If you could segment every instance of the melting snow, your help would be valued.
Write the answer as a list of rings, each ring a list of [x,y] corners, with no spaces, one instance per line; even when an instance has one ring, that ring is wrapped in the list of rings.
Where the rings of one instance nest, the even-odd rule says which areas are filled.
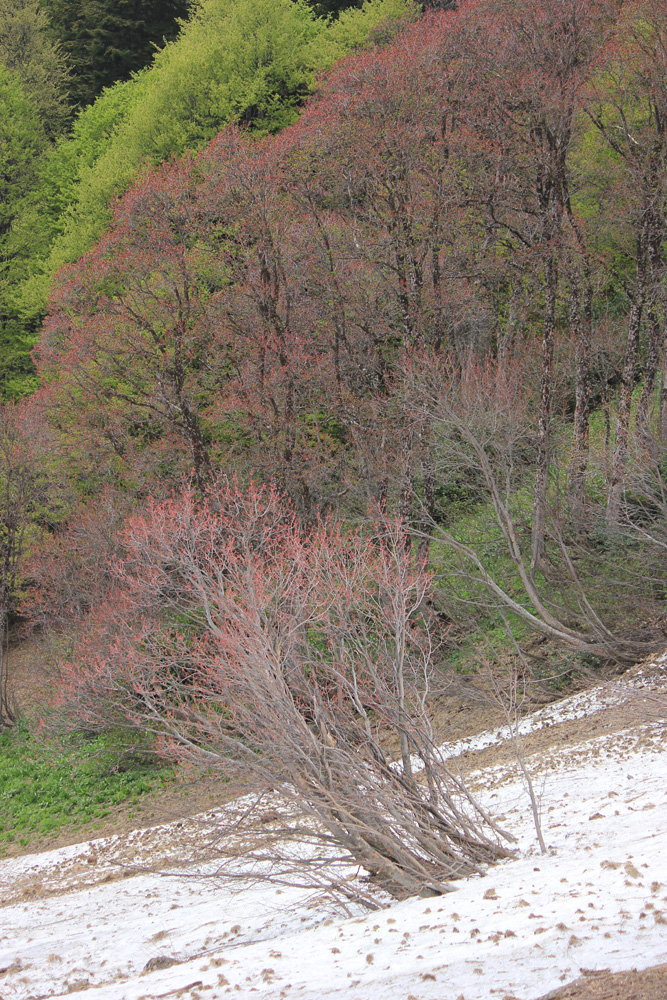
[[[140,865],[147,863],[158,840],[167,852],[189,837],[181,823],[2,862],[0,864],[0,997],[15,1000],[62,996],[85,988],[87,1000],[146,1000],[168,996],[220,998],[233,995],[310,1000],[391,1000],[395,998],[484,1000],[508,995],[529,1000],[579,976],[581,969],[645,967],[663,960],[667,951],[667,802],[665,726],[660,722],[646,723],[549,752],[530,762],[541,803],[543,827],[550,854],[541,857],[536,848],[529,803],[515,768],[503,766],[475,774],[480,800],[519,838],[520,856],[490,869],[486,877],[461,881],[448,897],[396,903],[381,911],[344,917],[304,890],[249,884],[241,889],[225,881],[188,874],[166,875],[131,869],[120,879],[115,858],[120,847]],[[524,732],[591,714],[620,702],[622,685],[581,694],[535,714],[521,724]],[[446,756],[491,745],[509,735],[498,731],[442,748]],[[157,959],[166,957],[178,963],[162,969]],[[667,656],[651,666],[664,669]]]

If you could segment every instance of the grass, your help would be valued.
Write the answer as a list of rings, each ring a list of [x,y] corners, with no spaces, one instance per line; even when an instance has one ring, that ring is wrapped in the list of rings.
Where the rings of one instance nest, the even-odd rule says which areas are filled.
[[[98,824],[113,807],[123,803],[132,807],[145,794],[160,784],[173,780],[173,769],[161,766],[139,746],[132,754],[121,754],[118,737],[111,734],[84,741],[71,739],[56,747],[45,743],[22,724],[0,734],[0,854],[4,844],[16,841],[25,847],[33,836],[57,833],[62,830]]]

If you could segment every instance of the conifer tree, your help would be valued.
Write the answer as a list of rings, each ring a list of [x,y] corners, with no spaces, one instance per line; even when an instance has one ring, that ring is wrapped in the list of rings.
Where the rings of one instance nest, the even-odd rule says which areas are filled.
[[[312,8],[316,15],[324,17],[331,16],[335,17],[342,11],[351,8],[359,8],[362,4],[362,0],[309,0],[308,5]]]
[[[68,56],[72,69],[73,78],[70,93],[74,102],[83,105],[90,104],[102,90],[118,80],[126,79],[150,62],[156,47],[175,37],[179,30],[179,19],[187,17],[189,0],[45,0],[52,27]]]

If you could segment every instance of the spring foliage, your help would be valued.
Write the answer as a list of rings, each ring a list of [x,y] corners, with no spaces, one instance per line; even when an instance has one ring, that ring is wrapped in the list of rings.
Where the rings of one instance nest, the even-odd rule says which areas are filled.
[[[607,521],[618,525],[621,513],[600,469],[616,469],[623,484],[630,465],[652,470],[653,488],[640,501],[660,508],[665,396],[658,396],[664,233],[664,67],[659,58],[664,12],[647,7],[654,27],[649,35],[635,13],[619,19],[614,4],[578,0],[565,10],[557,0],[541,5],[529,26],[524,14],[483,0],[471,0],[458,13],[426,16],[391,45],[341,62],[322,83],[317,97],[295,123],[275,135],[252,139],[247,130],[231,125],[197,155],[149,171],[119,204],[109,233],[76,264],[62,272],[36,356],[45,382],[43,395],[83,460],[123,488],[165,491],[186,473],[203,489],[223,463],[245,478],[275,479],[303,517],[332,507],[359,514],[369,498],[396,508],[425,538],[442,509],[438,496],[487,496],[532,609],[528,618],[507,590],[501,600],[532,625],[579,649],[598,652],[612,640],[586,605],[567,614],[548,609],[536,583],[549,557],[577,576],[550,524],[557,441],[570,435],[572,409],[575,459],[565,473],[569,494],[582,504],[589,484],[597,490],[592,507],[583,506],[591,533],[607,490]],[[521,433],[507,446],[492,436],[464,474],[460,462],[443,463],[447,396],[476,377],[493,355],[491,385],[515,375]],[[620,325],[606,321],[604,288],[618,277],[617,258],[599,256],[591,251],[604,226],[636,234],[624,242],[624,271],[635,279],[638,296],[624,348]],[[607,393],[621,375],[629,403],[619,411],[615,443],[610,434],[592,450],[587,432],[595,391]],[[646,117],[638,154],[628,125],[622,126],[627,76],[617,91],[607,88],[635,48],[633,86],[660,110]],[[592,182],[610,154],[608,133],[626,129],[629,137],[611,149],[619,179],[624,177],[626,198],[595,197]],[[524,519],[500,493],[520,489],[532,496],[531,541],[528,559],[516,535]],[[643,375],[641,433],[629,447],[632,386]],[[505,453],[508,468],[523,470],[517,480],[499,486]],[[494,581],[482,560],[473,571],[485,587]],[[640,357],[638,332],[648,326],[649,349]],[[652,199],[653,214],[637,212],[636,197]],[[453,434],[467,426],[474,452],[470,412]],[[587,143],[589,171],[579,156]]]
[[[31,261],[33,276],[20,293],[24,316],[36,316],[43,310],[52,276],[62,264],[77,260],[110,224],[112,200],[126,190],[147,160],[157,163],[203,145],[228,121],[241,121],[259,133],[274,132],[294,121],[305,97],[314,89],[316,74],[365,42],[379,25],[402,18],[413,10],[410,0],[369,0],[358,10],[345,11],[333,24],[317,19],[306,3],[287,0],[206,0],[196,10],[179,37],[158,53],[149,69],[105,91],[74,123],[72,136],[59,145],[43,166],[41,183],[33,196],[44,208],[44,236]]]

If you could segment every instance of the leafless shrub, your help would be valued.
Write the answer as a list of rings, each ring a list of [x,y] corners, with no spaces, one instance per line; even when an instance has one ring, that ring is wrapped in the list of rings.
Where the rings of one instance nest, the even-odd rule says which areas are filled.
[[[542,830],[539,805],[530,770],[527,766],[519,724],[522,716],[522,711],[527,701],[528,682],[531,672],[520,650],[516,646],[516,654],[504,657],[499,670],[499,664],[486,659],[483,664],[483,675],[487,685],[487,691],[493,703],[500,707],[505,717],[512,742],[518,766],[522,776],[530,802],[535,831],[542,855],[546,854],[547,850]]]

